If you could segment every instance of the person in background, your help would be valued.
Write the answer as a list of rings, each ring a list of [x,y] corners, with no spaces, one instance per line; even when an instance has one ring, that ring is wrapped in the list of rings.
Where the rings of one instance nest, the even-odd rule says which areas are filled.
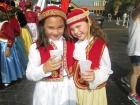
[[[139,97],[136,91],[136,89],[137,81],[140,76],[140,34],[139,36],[140,30],[140,0],[136,0],[136,3],[135,8],[130,15],[129,24],[129,33],[128,48],[128,55],[130,58],[130,60],[132,64],[133,69],[132,72],[130,79],[130,83],[131,91],[128,97],[130,100],[136,104],[140,103],[140,95]]]
[[[1,16],[0,21],[0,50],[1,48],[0,52],[1,66],[0,71],[1,69],[0,73],[2,80],[2,85],[3,83],[6,87],[7,86],[13,81],[15,81],[19,79],[19,78],[23,78],[24,73],[25,73],[23,69],[23,66],[21,65],[19,57],[17,51],[15,43],[15,33],[12,27],[11,28],[11,23],[9,21],[9,14],[7,12],[8,10],[7,9],[8,5],[4,3],[5,4],[1,4],[0,2],[0,18]]]
[[[19,22],[20,26],[20,32],[23,42],[26,53],[27,57],[29,53],[29,49],[32,43],[32,41],[31,34],[27,25],[27,22],[25,16],[21,10],[19,10],[18,12],[17,10],[16,16],[17,14],[17,18]]]
[[[128,14],[125,12],[123,15],[123,25],[121,26],[126,26],[127,18],[128,18]]]
[[[27,60],[28,62],[27,57],[25,50],[24,44],[21,36],[20,29],[20,25],[16,17],[16,12],[19,10],[14,7],[12,8],[8,10],[9,18],[9,22],[11,26],[12,31],[13,30],[15,38],[15,42],[14,45],[16,49],[18,56],[20,60],[20,62],[24,70],[24,74],[27,66]]]
[[[112,14],[110,13],[108,13],[108,22],[111,22],[112,20]]]
[[[33,42],[36,42],[38,38],[38,26],[37,28],[38,21],[38,17],[36,13],[36,11],[35,13],[32,9],[32,2],[26,2],[25,8],[26,8],[25,14],[24,12],[27,21],[27,25],[29,28]]]

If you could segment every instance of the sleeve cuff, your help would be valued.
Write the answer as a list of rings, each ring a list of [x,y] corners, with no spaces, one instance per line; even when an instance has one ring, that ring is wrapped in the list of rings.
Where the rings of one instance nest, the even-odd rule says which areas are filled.
[[[43,70],[43,64],[42,64],[39,69],[40,69],[39,72],[40,70],[40,75],[42,78],[50,76],[52,73],[50,72],[45,73]]]
[[[41,65],[37,68],[36,69],[32,68],[29,68],[32,70],[27,70],[26,73],[26,77],[30,80],[34,81],[38,81],[42,79],[51,75],[52,73],[51,72],[45,73],[44,74],[43,68],[43,64]],[[34,70],[33,71],[33,69],[34,69]]]
[[[107,80],[109,76],[108,74],[103,72],[100,70],[96,70],[95,73],[95,80],[90,82],[89,83],[89,88],[92,89],[96,89],[97,87],[98,86],[106,81],[107,81]]]

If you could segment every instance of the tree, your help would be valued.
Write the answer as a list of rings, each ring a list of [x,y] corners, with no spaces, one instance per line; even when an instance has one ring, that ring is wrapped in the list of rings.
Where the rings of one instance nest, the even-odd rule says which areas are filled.
[[[107,2],[105,8],[104,14],[106,17],[108,13],[111,13],[113,15],[117,14],[119,11],[119,15],[120,13],[121,15],[125,12],[128,11],[128,8],[133,5],[134,5],[137,0],[107,0]]]
[[[121,15],[125,13],[125,12],[129,12],[129,8],[133,6],[134,6],[136,0],[122,0],[122,5],[120,7],[119,11]]]
[[[108,13],[114,14],[114,2],[116,1],[112,0],[108,0],[105,6],[105,9],[103,13],[104,16],[107,16]]]

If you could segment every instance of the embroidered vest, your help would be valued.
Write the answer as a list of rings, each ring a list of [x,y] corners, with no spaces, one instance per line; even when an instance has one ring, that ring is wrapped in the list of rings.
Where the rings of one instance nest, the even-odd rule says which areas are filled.
[[[71,65],[72,66],[74,62],[73,58],[74,44],[73,42],[67,41],[64,40],[63,46],[64,44],[63,49],[63,55],[62,60],[63,64],[62,62],[63,68],[64,69],[65,69],[67,73],[68,76],[71,76],[73,73],[72,69]],[[47,49],[44,47],[40,47],[39,49],[41,60],[41,64],[45,63],[50,57],[50,53],[49,52],[50,50],[54,50],[55,49],[51,43],[50,45],[48,45]],[[45,80],[60,80],[61,77],[62,79],[61,75],[58,74],[60,74],[60,70],[56,70],[55,72],[52,72],[52,75],[48,77],[45,78]]]
[[[91,40],[89,44],[86,48],[86,58],[91,61],[92,61],[91,68],[93,70],[97,70],[99,67],[100,62],[102,55],[105,45],[105,43],[102,39],[96,38],[92,40]],[[77,87],[81,89],[88,89],[89,85],[88,82],[82,80],[80,74],[80,68],[78,62],[79,61],[75,61],[73,68],[75,72],[74,75],[74,81]]]

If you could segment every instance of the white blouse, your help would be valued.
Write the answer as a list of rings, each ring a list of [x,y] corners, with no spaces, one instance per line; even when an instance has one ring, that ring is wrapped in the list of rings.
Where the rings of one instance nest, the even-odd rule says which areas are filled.
[[[26,76],[29,80],[38,81],[44,78],[45,77],[47,77],[51,75],[51,72],[49,72],[45,74],[43,70],[43,64],[41,64],[41,61],[40,52],[38,51],[36,43],[35,43],[31,45],[29,52],[29,60],[26,72]],[[56,45],[57,49],[61,50],[63,54],[63,38],[62,36],[59,40],[55,41],[52,42]],[[64,71],[64,76],[66,73],[64,69]],[[50,40],[48,41],[53,41],[51,40]]]
[[[51,72],[49,72],[45,74],[43,70],[43,64],[41,64],[41,59],[40,54],[37,48],[36,48],[37,46],[35,42],[34,44],[32,44],[30,49],[29,56],[29,62],[27,67],[26,74],[27,78],[30,80],[36,81],[35,90],[34,89],[33,100],[33,105],[76,105],[76,94],[75,87],[74,83],[73,78],[64,77],[64,80],[62,81],[57,82],[47,81],[41,81],[43,78],[51,75]],[[63,53],[63,38],[61,37],[60,39],[56,41],[50,40],[48,41],[53,41],[53,42],[56,46],[58,50],[62,50]],[[64,69],[64,76],[65,74],[66,73]],[[70,89],[70,93],[69,91]]]
[[[101,84],[106,81],[107,81],[111,73],[112,75],[113,71],[111,69],[111,63],[109,55],[109,52],[107,47],[105,47],[103,53],[103,54],[101,58],[99,69],[100,70],[96,70],[95,73],[95,80],[89,83],[90,85],[90,89],[94,89]],[[76,42],[75,46],[74,55],[73,55],[76,60],[86,60],[86,52],[85,50],[89,42],[86,40],[82,41],[80,41]]]

